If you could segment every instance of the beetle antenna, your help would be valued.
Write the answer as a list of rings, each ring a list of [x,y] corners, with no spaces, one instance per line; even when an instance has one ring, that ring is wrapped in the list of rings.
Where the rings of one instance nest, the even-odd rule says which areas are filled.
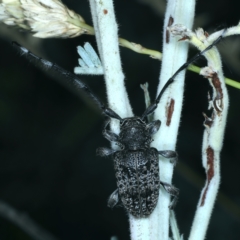
[[[145,117],[154,112],[158,105],[163,94],[168,87],[174,82],[174,78],[184,69],[186,68],[192,63],[202,56],[203,56],[203,54],[212,48],[221,41],[227,29],[225,28],[220,36],[210,45],[205,49],[202,51],[198,53],[181,66],[168,80],[163,87],[157,97],[155,101],[146,109],[141,118],[143,120]]]
[[[105,106],[105,105],[92,91],[83,81],[74,74],[64,69],[58,65],[49,61],[46,60],[34,54],[30,51],[16,42],[12,42],[12,45],[20,50],[21,54],[25,55],[29,60],[33,60],[42,66],[48,69],[53,70],[68,80],[68,85],[69,85],[78,91],[82,90],[90,97],[91,97],[98,106],[106,116],[117,119],[121,121],[122,119],[118,114],[111,109]]]

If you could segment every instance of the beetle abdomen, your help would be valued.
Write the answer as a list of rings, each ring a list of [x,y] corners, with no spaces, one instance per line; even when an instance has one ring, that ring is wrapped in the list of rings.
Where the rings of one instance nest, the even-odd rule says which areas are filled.
[[[158,153],[155,148],[145,148],[147,149],[129,150],[124,150],[114,153],[114,163],[116,172],[117,184],[119,192],[119,195],[124,206],[130,214],[136,217],[145,217],[151,214],[155,207],[157,203],[159,193],[160,181],[159,176]]]

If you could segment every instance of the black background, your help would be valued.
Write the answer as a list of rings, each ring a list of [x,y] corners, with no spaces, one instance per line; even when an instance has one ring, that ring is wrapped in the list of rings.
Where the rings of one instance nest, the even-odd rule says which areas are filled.
[[[1,25],[0,30],[0,148],[0,199],[21,212],[27,214],[42,227],[60,239],[108,239],[115,234],[121,240],[129,239],[129,231],[127,215],[121,207],[113,210],[107,208],[107,199],[116,187],[112,160],[95,156],[95,151],[98,146],[106,146],[110,144],[100,135],[104,119],[100,112],[88,98],[80,98],[51,78],[50,74],[36,67],[23,58],[11,45],[12,40],[17,41],[35,53],[54,62],[71,71],[77,64],[76,46],[88,41],[96,48],[95,38],[91,36],[83,36],[72,39],[37,39],[26,33],[20,32],[16,29]],[[207,93],[210,89],[207,80],[191,72],[187,72],[184,103],[177,147],[179,158],[172,183],[180,189],[180,198],[175,210],[181,233],[188,237],[198,199],[205,180],[205,173],[201,163],[201,151],[203,127],[202,111],[207,112]],[[230,105],[225,138],[221,158],[221,170],[222,174],[220,190],[208,230],[207,239],[230,240],[240,239],[240,193],[240,160],[240,126],[240,90],[228,86],[230,98]],[[163,15],[157,10],[136,0],[117,0],[115,4],[120,36],[147,47],[161,51],[161,40],[163,21]],[[121,55],[128,93],[135,115],[141,114],[145,108],[143,93],[139,85],[149,81],[151,98],[155,97],[160,65],[158,61],[121,47]],[[197,1],[194,28],[201,27],[210,33],[223,27],[236,25],[240,19],[239,4],[237,0]],[[222,41],[218,46],[222,54],[225,76],[240,81],[239,59],[240,51],[240,35]],[[12,223],[0,216],[0,240],[16,239],[32,239]],[[93,25],[87,0],[76,5],[76,1],[64,1],[69,8],[82,15],[88,24]],[[106,101],[104,83],[102,77],[89,77],[82,77],[99,97]],[[196,52],[195,48],[190,47],[190,57]],[[199,66],[205,66],[205,60],[197,62]]]

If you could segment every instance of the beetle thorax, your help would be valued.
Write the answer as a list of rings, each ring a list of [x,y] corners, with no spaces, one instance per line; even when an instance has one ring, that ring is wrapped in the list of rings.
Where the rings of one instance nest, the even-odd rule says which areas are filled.
[[[130,118],[126,118],[121,124],[120,130],[120,134],[119,135],[121,144],[123,144],[125,149],[135,150],[140,149],[147,147],[149,147],[151,141],[151,137],[148,132],[146,128],[146,123],[143,121],[138,117],[134,117]]]

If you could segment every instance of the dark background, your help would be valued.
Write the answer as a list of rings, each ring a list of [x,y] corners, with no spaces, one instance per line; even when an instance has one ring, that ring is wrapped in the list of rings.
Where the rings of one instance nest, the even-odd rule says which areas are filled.
[[[76,46],[88,41],[97,47],[93,36],[83,36],[72,39],[40,39],[1,24],[0,29],[0,69],[0,157],[1,161],[0,172],[0,199],[22,213],[27,214],[42,227],[60,239],[108,239],[115,234],[121,240],[129,239],[129,229],[127,215],[121,207],[113,210],[107,208],[107,199],[116,187],[112,160],[95,156],[96,147],[110,145],[101,134],[104,119],[100,112],[88,98],[79,97],[52,79],[48,73],[31,64],[10,45],[12,40],[17,41],[35,53],[54,62],[71,71],[77,64]],[[185,97],[177,148],[179,159],[175,172],[173,182],[180,190],[180,197],[175,210],[181,233],[188,237],[198,199],[205,180],[205,173],[201,163],[201,151],[203,127],[202,111],[207,112],[207,93],[210,89],[207,80],[191,72],[187,72]],[[230,105],[225,138],[221,158],[221,168],[222,176],[220,190],[208,230],[207,239],[230,240],[240,239],[240,176],[239,172],[240,166],[240,124],[240,90],[228,86],[230,101]],[[115,2],[120,36],[147,47],[161,51],[161,41],[163,16],[160,9],[136,0],[115,1]],[[121,54],[127,89],[135,115],[141,114],[145,108],[143,93],[139,85],[148,81],[150,85],[150,93],[153,100],[156,93],[157,82],[159,73],[159,62],[144,55],[140,55],[122,47]],[[194,28],[201,27],[210,33],[223,27],[236,25],[240,19],[238,0],[197,1]],[[240,53],[240,35],[222,41],[218,46],[222,54],[225,76],[240,81],[239,59]],[[13,223],[0,216],[0,240],[32,239]],[[71,0],[63,2],[71,9],[82,15],[88,24],[92,25],[88,1],[82,1],[78,4]],[[106,101],[104,83],[102,77],[89,77],[83,76],[84,80],[102,100]],[[196,52],[195,48],[190,47],[190,57]],[[205,66],[205,60],[197,62],[199,66]]]

